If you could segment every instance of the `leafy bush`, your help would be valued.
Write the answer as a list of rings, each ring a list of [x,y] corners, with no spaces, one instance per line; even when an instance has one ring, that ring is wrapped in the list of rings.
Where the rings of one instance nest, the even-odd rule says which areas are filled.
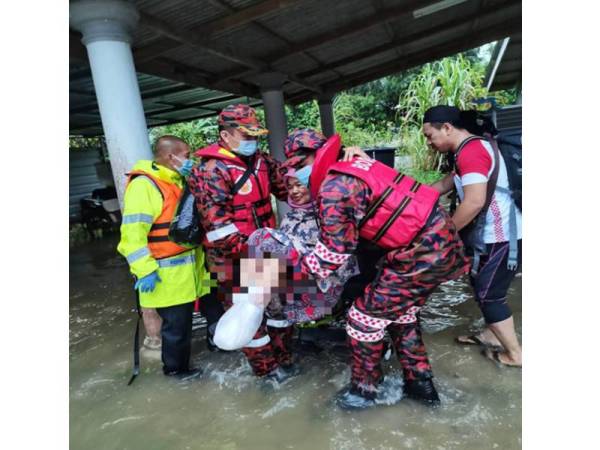
[[[192,150],[197,149],[217,140],[218,136],[218,127],[216,121],[216,117],[212,118],[204,118],[191,121],[155,127],[150,130],[149,136],[152,144],[161,136],[166,135],[174,135],[186,141]]]

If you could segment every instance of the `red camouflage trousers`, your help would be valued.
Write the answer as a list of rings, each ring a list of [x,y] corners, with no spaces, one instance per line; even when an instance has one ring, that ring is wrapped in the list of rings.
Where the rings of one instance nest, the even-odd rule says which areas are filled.
[[[276,320],[264,317],[261,325],[254,336],[248,347],[243,347],[242,351],[246,357],[255,375],[261,377],[271,372],[279,366],[289,366],[292,362],[291,346],[293,331],[293,326],[286,321]],[[205,253],[210,271],[216,273],[219,284],[217,289],[219,299],[223,304],[226,312],[232,305],[232,295],[234,288],[231,281],[232,277],[231,268],[225,263],[225,259],[218,249],[207,248]]]
[[[372,395],[383,378],[381,362],[385,329],[390,335],[406,380],[427,379],[432,377],[432,370],[422,338],[419,320],[419,311],[435,288],[442,283],[467,273],[469,268],[462,243],[450,218],[441,206],[431,219],[429,224],[415,239],[410,247],[388,252],[380,262],[380,268],[376,279],[366,287],[364,296],[357,298],[348,312],[347,330],[351,355],[351,385],[366,395]]]
[[[292,362],[292,354],[290,350],[293,333],[293,325],[273,327],[269,325],[271,319],[263,319],[263,322],[251,342],[252,347],[244,347],[242,351],[250,364],[255,375],[260,377],[266,375],[278,366],[289,366]],[[258,345],[262,343],[266,344]]]

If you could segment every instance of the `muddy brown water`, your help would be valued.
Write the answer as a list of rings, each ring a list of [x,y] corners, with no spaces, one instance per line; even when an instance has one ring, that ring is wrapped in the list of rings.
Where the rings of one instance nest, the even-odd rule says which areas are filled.
[[[256,381],[241,353],[210,353],[205,347],[203,329],[195,332],[192,360],[205,369],[205,374],[195,382],[179,383],[162,376],[156,354],[142,354],[142,373],[131,387],[126,385],[131,371],[132,343],[135,321],[131,280],[125,262],[115,251],[117,239],[110,237],[70,249],[70,326],[69,349],[70,373],[70,449],[162,450],[167,449],[404,449],[521,449],[521,370],[498,366],[481,356],[477,347],[455,345],[452,338],[461,333],[478,329],[483,323],[465,280],[442,285],[423,312],[424,334],[442,403],[441,408],[431,409],[404,398],[396,404],[358,412],[341,411],[332,403],[333,395],[350,380],[346,354],[333,346],[318,354],[304,355],[300,361],[303,373],[278,388]],[[514,311],[519,337],[521,332],[521,280],[518,276],[509,293],[509,301]],[[383,365],[391,379],[402,377],[398,364],[393,357]]]

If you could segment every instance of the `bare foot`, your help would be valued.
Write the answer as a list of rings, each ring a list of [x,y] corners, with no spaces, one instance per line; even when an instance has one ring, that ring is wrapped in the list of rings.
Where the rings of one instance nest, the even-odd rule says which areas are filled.
[[[503,348],[501,343],[496,337],[490,330],[486,328],[480,333],[476,335],[464,335],[456,337],[456,342],[466,345],[479,345],[487,347],[492,347]]]
[[[521,355],[511,355],[507,352],[498,351],[487,348],[481,353],[487,358],[502,365],[511,367],[515,367],[522,368],[522,359]]]

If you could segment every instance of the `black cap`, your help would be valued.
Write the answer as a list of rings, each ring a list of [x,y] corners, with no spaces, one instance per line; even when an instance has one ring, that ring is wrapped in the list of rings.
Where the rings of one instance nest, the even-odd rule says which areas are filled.
[[[423,123],[443,123],[447,122],[455,124],[459,123],[461,118],[461,111],[457,107],[451,106],[442,105],[438,105],[430,108],[424,113]]]

